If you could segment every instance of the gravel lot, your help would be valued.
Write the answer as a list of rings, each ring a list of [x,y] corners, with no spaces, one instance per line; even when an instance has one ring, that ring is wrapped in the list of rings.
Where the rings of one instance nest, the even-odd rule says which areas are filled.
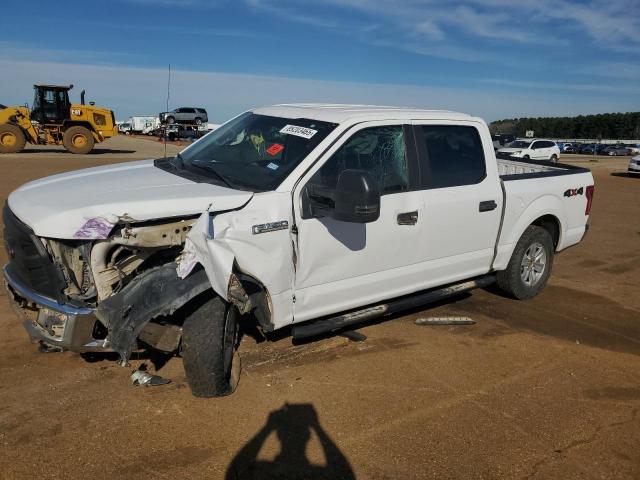
[[[566,154],[563,159],[592,168],[597,182],[590,232],[584,242],[558,256],[548,288],[533,301],[518,302],[484,291],[361,329],[369,338],[360,344],[338,336],[294,347],[285,334],[260,343],[246,336],[240,348],[244,371],[236,394],[220,399],[196,399],[188,392],[180,358],[136,358],[128,370],[105,358],[85,359],[73,353],[38,353],[11,310],[3,290],[0,303],[0,478],[90,478],[94,479],[340,478],[378,479],[407,478],[462,479],[479,478],[640,479],[640,222],[640,179],[625,176],[628,158],[602,158],[597,162]],[[55,148],[30,148],[27,153],[1,156],[0,194],[3,199],[16,187],[29,180],[64,171],[115,162],[163,156],[163,145],[157,142],[120,136],[99,145],[94,154],[74,156]],[[144,362],[174,381],[169,385],[151,388],[133,387],[128,379],[132,369]],[[423,315],[470,315],[478,324],[458,327],[417,327],[412,322]],[[180,147],[168,145],[169,155]]]

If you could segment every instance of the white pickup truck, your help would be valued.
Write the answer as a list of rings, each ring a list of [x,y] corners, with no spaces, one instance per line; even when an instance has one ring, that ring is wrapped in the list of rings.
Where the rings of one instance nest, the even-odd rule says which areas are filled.
[[[191,391],[198,396],[217,396],[232,393],[238,378],[236,350],[241,322],[255,321],[265,333],[292,326],[293,338],[324,334],[492,282],[514,299],[528,299],[538,294],[550,276],[554,254],[579,242],[585,234],[593,195],[593,177],[587,169],[545,162],[497,160],[485,121],[464,114],[442,111],[347,105],[280,105],[244,112],[173,157],[92,168],[49,177],[26,184],[10,194],[4,210],[5,239],[10,259],[3,271],[12,300],[32,338],[47,346],[76,351],[116,351],[125,363],[133,350],[147,346],[182,355]]]

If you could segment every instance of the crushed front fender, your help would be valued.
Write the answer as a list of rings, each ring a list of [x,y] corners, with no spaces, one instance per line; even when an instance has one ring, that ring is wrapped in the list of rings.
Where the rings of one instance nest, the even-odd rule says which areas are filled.
[[[201,269],[194,270],[187,278],[182,279],[177,275],[175,263],[171,263],[151,269],[141,274],[132,281],[118,293],[102,301],[94,313],[107,328],[109,332],[108,336],[111,346],[120,356],[122,361],[128,360],[135,345],[138,336],[144,327],[150,320],[162,316],[171,315],[190,300],[211,287],[205,271]]]

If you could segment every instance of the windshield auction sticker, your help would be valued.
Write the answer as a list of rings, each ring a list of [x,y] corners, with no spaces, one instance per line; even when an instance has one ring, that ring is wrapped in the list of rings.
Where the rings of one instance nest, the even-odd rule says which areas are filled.
[[[280,131],[280,133],[288,134],[293,135],[307,139],[312,138],[318,131],[308,128],[299,126],[291,125],[285,125]]]

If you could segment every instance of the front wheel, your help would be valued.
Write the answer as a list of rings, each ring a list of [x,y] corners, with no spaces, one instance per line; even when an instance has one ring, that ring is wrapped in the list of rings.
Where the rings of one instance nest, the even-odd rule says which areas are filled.
[[[199,118],[195,118],[195,124],[197,125],[201,125],[202,123],[202,119],[198,117]]]
[[[552,154],[550,158],[550,162],[555,163],[557,163],[558,159],[557,155],[553,154]]]
[[[505,293],[514,298],[522,300],[535,297],[545,286],[552,268],[554,252],[554,244],[550,233],[541,226],[529,225],[517,243],[507,268],[503,271],[497,272],[496,278],[498,287]]]
[[[528,155],[524,155],[523,158],[525,160],[529,160],[530,158],[530,156]]]
[[[239,379],[240,368],[239,359],[235,355],[238,334],[237,309],[223,301],[220,297],[210,292],[196,299],[185,319],[183,326],[183,334],[182,355],[186,376],[193,395],[197,397],[212,397],[230,395],[235,389]]]
[[[175,123],[175,118],[171,116],[170,116],[166,118],[166,122],[167,124],[171,124]]]
[[[0,127],[0,153],[17,153],[23,150],[26,142],[25,136],[22,130],[15,125],[9,124],[2,124]]]

